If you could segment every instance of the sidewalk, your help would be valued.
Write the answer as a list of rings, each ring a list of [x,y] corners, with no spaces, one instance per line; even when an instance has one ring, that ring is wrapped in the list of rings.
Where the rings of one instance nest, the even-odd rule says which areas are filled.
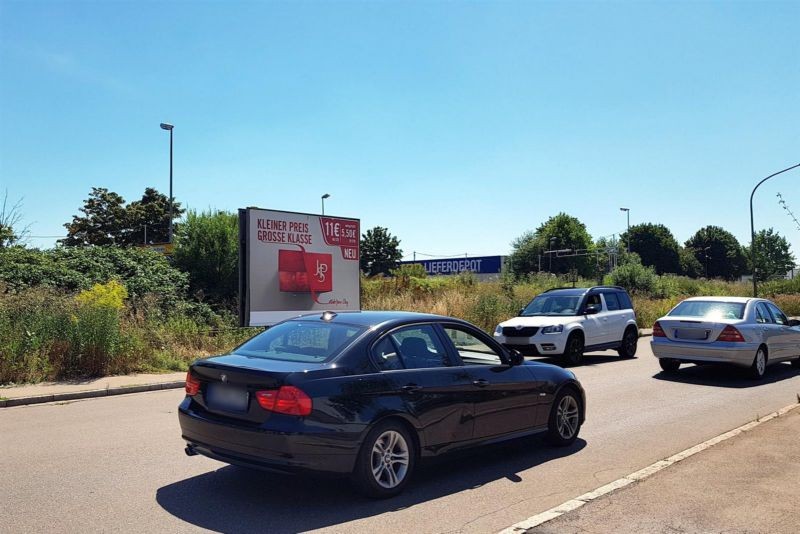
[[[36,384],[16,386],[0,386],[0,408],[47,402],[62,401],[165,389],[184,387],[186,372],[177,372],[164,374],[137,374],[58,382],[45,382]]]
[[[800,531],[800,514],[797,507],[800,483],[800,407],[690,457],[650,477],[609,494],[528,531],[537,534],[607,533],[634,533],[717,532],[794,534]]]

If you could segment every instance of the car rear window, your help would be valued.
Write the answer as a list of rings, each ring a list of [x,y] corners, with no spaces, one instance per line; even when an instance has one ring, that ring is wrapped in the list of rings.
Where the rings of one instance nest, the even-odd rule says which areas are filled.
[[[363,332],[366,328],[352,325],[303,321],[288,321],[274,326],[244,343],[232,352],[236,354],[252,357],[267,359],[311,363],[318,363],[326,361],[337,355]]]
[[[709,319],[742,319],[744,315],[745,303],[710,301],[683,301],[670,312],[667,316],[675,316],[698,317]]]

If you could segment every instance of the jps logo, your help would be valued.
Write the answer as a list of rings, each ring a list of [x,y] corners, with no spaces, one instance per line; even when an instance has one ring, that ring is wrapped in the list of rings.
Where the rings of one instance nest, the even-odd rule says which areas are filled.
[[[324,282],[326,278],[326,274],[328,270],[328,265],[317,260],[316,265],[316,277],[319,282]]]

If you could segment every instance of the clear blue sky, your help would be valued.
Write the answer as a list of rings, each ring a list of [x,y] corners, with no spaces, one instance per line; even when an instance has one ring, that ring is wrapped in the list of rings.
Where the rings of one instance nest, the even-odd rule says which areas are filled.
[[[107,187],[135,201],[149,185],[168,192],[168,133],[158,128],[161,121],[175,123],[174,196],[188,208],[233,210],[250,206],[318,213],[321,195],[327,192],[326,213],[361,218],[362,230],[383,225],[400,238],[404,253],[493,255],[509,253],[511,241],[562,210],[582,220],[594,238],[624,231],[626,222],[620,206],[630,207],[631,223],[664,223],[682,243],[701,227],[712,223],[732,231],[743,244],[749,242],[749,194],[758,179],[800,161],[800,2],[558,3],[526,2],[22,2],[3,0],[0,4],[0,192],[23,202],[22,213],[34,236],[60,235],[93,186]],[[800,231],[777,202],[777,191],[800,219],[800,170],[771,179],[756,195],[756,227],[771,226],[788,238],[800,260]],[[56,240],[33,238],[29,245],[50,247]]]

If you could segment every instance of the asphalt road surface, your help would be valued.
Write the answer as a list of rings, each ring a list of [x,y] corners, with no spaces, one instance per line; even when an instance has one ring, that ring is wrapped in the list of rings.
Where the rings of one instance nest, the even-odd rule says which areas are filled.
[[[384,501],[370,501],[351,491],[344,480],[281,476],[229,466],[201,456],[185,457],[176,413],[183,391],[172,390],[61,403],[0,409],[0,532],[193,532],[204,530],[223,532],[293,532],[320,529],[332,532],[494,532],[763,415],[795,402],[800,391],[800,371],[786,363],[769,368],[765,381],[753,383],[731,368],[686,366],[675,376],[664,376],[649,349],[649,337],[639,341],[638,359],[620,360],[611,351],[586,356],[584,366],[575,369],[588,395],[588,418],[577,443],[566,449],[549,448],[539,437],[483,448],[422,465],[413,484],[399,497]]]

